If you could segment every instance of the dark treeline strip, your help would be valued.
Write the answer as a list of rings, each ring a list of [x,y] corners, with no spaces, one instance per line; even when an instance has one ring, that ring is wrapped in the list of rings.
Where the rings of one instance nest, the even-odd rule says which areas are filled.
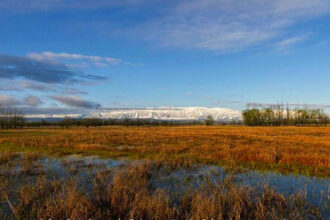
[[[59,126],[69,128],[67,127],[76,126],[94,127],[103,126],[178,126],[183,125],[181,126],[196,125],[205,125],[210,126],[208,125],[223,124],[221,125],[230,124],[239,124],[239,122],[217,122],[209,117],[203,121],[168,121],[164,120],[146,119],[128,119],[130,118],[122,119],[103,119],[95,117],[93,118],[87,118],[79,119],[75,118],[65,117],[64,119],[56,121],[49,121],[45,120],[35,121],[26,121],[25,124],[26,127],[36,127],[55,126]]]
[[[14,108],[1,107],[1,104],[0,106],[0,128],[3,129],[13,129],[22,128],[24,125],[24,114]]]
[[[289,105],[286,106],[282,105],[273,105],[268,107],[260,108],[256,108],[248,109],[244,110],[242,114],[244,123],[250,126],[327,126],[330,121],[329,117],[323,110],[319,109],[312,109],[306,108],[298,109],[300,108],[290,109]]]
[[[167,121],[163,121],[147,119],[103,119],[95,117],[96,118],[87,118],[79,119],[75,118],[65,117],[66,118],[56,121],[49,121],[45,120],[35,121],[29,121],[25,122],[25,127],[34,127],[55,126],[59,126],[69,128],[67,127],[78,126],[92,127],[105,126],[114,126],[118,125],[123,126],[157,126],[186,125],[196,125],[204,123],[197,121],[187,122]]]

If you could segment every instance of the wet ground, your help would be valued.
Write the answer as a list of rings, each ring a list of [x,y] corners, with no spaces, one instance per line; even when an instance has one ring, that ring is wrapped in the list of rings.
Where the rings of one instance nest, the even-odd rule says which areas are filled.
[[[284,175],[279,173],[250,171],[241,173],[233,173],[225,170],[217,166],[195,166],[187,168],[166,169],[162,168],[153,170],[150,181],[151,187],[155,189],[160,188],[166,190],[174,202],[179,199],[181,194],[184,194],[188,190],[196,188],[207,182],[217,183],[230,176],[238,184],[255,187],[261,189],[267,184],[277,192],[289,195],[300,192],[304,192],[309,203],[318,207],[324,219],[330,218],[330,180],[326,178],[309,177],[301,175]],[[21,154],[14,159],[4,164],[0,165],[0,177],[4,177],[10,184],[7,184],[8,191],[13,191],[25,184],[33,184],[39,176],[45,176],[48,180],[59,179],[67,179],[74,178],[87,193],[92,192],[92,182],[97,174],[101,172],[107,172],[111,173],[120,172],[126,166],[136,163],[143,163],[146,161],[141,161],[102,159],[97,157],[73,155],[65,157],[59,158],[47,156],[31,156],[27,159]]]

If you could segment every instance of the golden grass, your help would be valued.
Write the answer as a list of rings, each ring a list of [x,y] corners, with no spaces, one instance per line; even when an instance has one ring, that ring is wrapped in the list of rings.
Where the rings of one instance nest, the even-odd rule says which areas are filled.
[[[164,166],[149,161],[144,163],[134,163],[128,164],[115,172],[103,171],[97,173],[92,184],[93,192],[89,193],[79,184],[79,180],[74,178],[68,179],[48,179],[44,177],[38,177],[34,183],[28,182],[18,188],[16,192],[7,193],[4,178],[0,176],[0,198],[4,197],[11,208],[11,216],[17,219],[104,219],[191,219],[195,220],[206,219],[256,219],[260,220],[267,219],[320,219],[320,213],[317,207],[309,205],[304,192],[296,193],[289,196],[277,192],[265,185],[261,190],[254,187],[241,185],[235,182],[233,177],[229,175],[219,183],[208,181],[196,188],[192,188],[184,192],[175,203],[169,193],[164,189],[152,187],[152,174],[159,171],[164,175]],[[0,218],[6,215],[0,211]],[[9,200],[16,198],[14,204]],[[6,219],[15,219],[7,216]]]
[[[73,180],[65,181],[56,180],[52,181],[48,181],[43,178],[39,178],[35,184],[26,186],[21,189],[19,195],[19,204],[16,208],[16,210],[20,219],[86,219],[90,219],[93,214],[93,205],[90,200],[77,189],[77,185]]]
[[[27,152],[26,154],[25,152],[22,158],[23,163],[29,163],[37,160],[41,158],[41,155],[37,153],[33,152]]]
[[[81,152],[96,151],[115,156],[151,157],[162,160],[172,160],[187,163],[202,162],[228,164],[247,164],[256,168],[265,167],[272,169],[274,167],[292,172],[296,170],[307,170],[313,174],[328,176],[330,168],[330,127],[256,127],[234,126],[189,126],[167,127],[128,127],[115,126],[111,127],[89,128],[74,127],[70,129],[50,128],[15,130],[8,132],[0,133],[0,143],[7,143],[22,147],[37,147],[48,148],[53,150],[60,149],[75,149]]]
[[[134,165],[126,168],[121,172],[114,175],[110,181],[110,184],[91,198],[80,192],[76,184],[72,179],[67,181],[47,181],[43,178],[39,179],[36,185],[31,185],[23,187],[20,191],[19,204],[15,209],[21,218],[54,219],[142,219],[258,219],[302,219],[307,217],[314,218],[319,216],[319,212],[309,205],[303,195],[298,193],[287,197],[282,194],[275,192],[266,186],[263,192],[257,193],[254,188],[235,185],[232,181],[230,177],[218,184],[208,183],[200,188],[192,191],[189,191],[183,195],[183,199],[176,204],[171,201],[169,195],[162,189],[150,190],[149,175],[154,166],[151,162],[146,164]]]
[[[11,152],[1,152],[0,155],[0,165],[8,162],[16,158],[17,156],[18,158],[18,154]]]

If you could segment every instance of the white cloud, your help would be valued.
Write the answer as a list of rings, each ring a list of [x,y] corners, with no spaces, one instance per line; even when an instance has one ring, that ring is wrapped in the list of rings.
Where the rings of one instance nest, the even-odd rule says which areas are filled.
[[[13,97],[9,96],[5,94],[0,94],[0,106],[15,106],[21,104],[21,103],[22,102],[17,99]]]
[[[165,15],[157,20],[139,26],[133,31],[138,32],[144,36],[149,40],[158,42],[162,46],[193,48],[220,51],[227,51],[238,50],[254,46],[258,46],[263,43],[270,45],[279,38],[283,36],[291,33],[290,27],[300,22],[328,13],[330,4],[329,0],[247,0],[243,1],[239,0],[197,0],[185,1],[181,0],[170,8]],[[127,31],[131,34],[131,29]]]
[[[30,95],[31,96],[27,96],[24,100],[24,104],[25,104],[29,106],[36,107],[43,103],[40,99],[39,97]]]
[[[303,34],[301,35],[292,37],[285,39],[281,41],[276,44],[277,49],[282,50],[282,51],[291,47],[306,40],[311,34]]]
[[[110,7],[128,7],[144,1],[142,0],[96,0],[98,1],[92,0],[83,0],[77,1],[73,0],[28,0],[30,1],[22,0],[5,0],[0,2],[0,10],[10,11],[15,12],[20,12],[43,11],[47,11],[57,9],[68,9],[89,10],[93,10],[101,8]]]
[[[105,77],[92,74],[87,74],[81,71],[77,71],[68,67],[63,63],[59,61],[56,62],[55,57],[53,60],[45,58],[43,61],[43,56],[37,56],[37,54],[30,54],[34,58],[15,56],[0,54],[0,76],[1,80],[6,80],[23,79],[36,82],[43,83],[52,83],[56,84],[69,83],[82,83],[86,81],[98,81],[108,79]]]
[[[329,1],[327,0],[278,0],[273,2],[275,5],[276,12],[281,13],[292,13],[291,16],[319,15],[320,13],[324,13],[328,12],[329,8]]]
[[[85,100],[78,96],[65,96],[55,95],[57,96],[53,96],[49,97],[69,107],[73,107],[88,108],[101,108],[101,105],[95,102],[91,101]]]
[[[8,107],[21,106],[19,107],[25,106],[29,106],[36,107],[43,103],[39,97],[30,95],[27,96],[23,99],[17,99],[16,97],[5,95],[7,94],[0,94],[0,107],[3,106]]]
[[[119,29],[109,27],[113,23],[109,21],[91,21],[88,25],[92,25],[98,32],[107,32],[110,28],[112,34],[125,33],[130,37],[143,39],[161,46],[200,49],[219,51],[234,51],[257,46],[273,46],[284,36],[297,34],[291,27],[304,21],[329,13],[330,0],[189,0],[171,0],[167,1],[155,0],[124,0],[120,1],[112,0],[103,0],[95,1],[89,0],[77,1],[55,0],[30,0],[27,4],[25,0],[0,1],[0,9],[13,11],[18,10],[26,11],[68,9],[94,10],[120,6],[134,9],[134,13],[145,13],[146,9],[152,11],[149,22],[132,22],[132,26]],[[68,67],[86,67],[90,65],[101,67],[120,63],[127,64],[115,58],[94,56],[88,56],[76,54],[44,52],[28,54],[31,58],[53,61],[62,60],[80,61],[73,63],[66,63]]]
[[[44,93],[65,94],[75,95],[80,94],[86,95],[88,92],[84,90],[84,87],[75,88],[74,85],[70,87],[69,85],[65,84],[56,84],[38,83],[33,81],[25,80],[1,80],[0,85],[0,91],[20,92],[32,90],[33,91]]]
[[[12,106],[19,105],[21,102],[17,99],[13,97],[9,96],[5,94],[0,94],[0,106]]]
[[[20,89],[18,88],[25,89],[29,89],[37,91],[46,91],[44,92],[52,90],[52,87],[50,85],[46,84],[38,83],[32,81],[28,81],[26,80],[24,81],[19,81],[21,82],[14,81],[14,84],[15,82],[17,88]]]
[[[86,67],[90,65],[94,65],[100,67],[104,67],[110,65],[116,65],[121,63],[121,60],[119,59],[108,57],[94,56],[90,56],[78,54],[62,53],[57,53],[51,52],[45,51],[47,52],[35,53],[36,52],[27,54],[27,57],[38,61],[56,63],[75,62],[66,64],[69,67]]]

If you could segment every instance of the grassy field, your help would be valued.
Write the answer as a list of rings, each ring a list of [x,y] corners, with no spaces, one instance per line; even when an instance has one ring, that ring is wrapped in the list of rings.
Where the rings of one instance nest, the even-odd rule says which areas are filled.
[[[47,128],[12,130],[0,130],[0,219],[197,219],[326,219],[330,217],[329,199],[330,195],[329,173],[330,165],[330,127],[265,127],[219,126],[137,127],[113,127],[90,128],[76,127],[67,129],[61,128]]]
[[[89,128],[76,127],[68,129],[56,128],[49,128],[14,130],[0,131],[0,151],[34,151],[62,155],[73,153],[78,153],[108,157],[126,157],[138,159],[146,158],[158,161],[165,161],[176,164],[215,164],[237,169],[243,169],[272,170],[284,173],[296,173],[308,175],[328,177],[330,173],[330,127],[256,127],[234,126],[182,126],[178,127],[111,127]]]

